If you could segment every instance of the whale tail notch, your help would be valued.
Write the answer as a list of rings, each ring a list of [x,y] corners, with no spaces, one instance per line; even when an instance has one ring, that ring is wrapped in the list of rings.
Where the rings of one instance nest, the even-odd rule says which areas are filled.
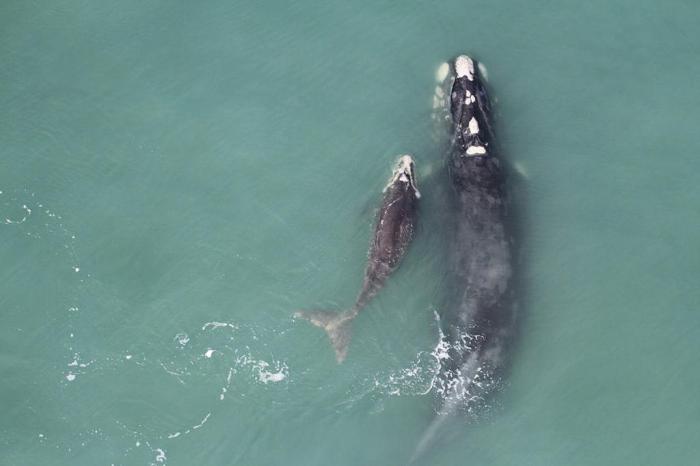
[[[355,310],[350,310],[342,312],[338,312],[319,310],[314,311],[299,311],[294,314],[294,317],[304,318],[309,321],[314,325],[324,329],[328,336],[335,351],[336,359],[339,364],[343,362],[347,355],[348,347],[351,337],[351,324],[356,314]]]

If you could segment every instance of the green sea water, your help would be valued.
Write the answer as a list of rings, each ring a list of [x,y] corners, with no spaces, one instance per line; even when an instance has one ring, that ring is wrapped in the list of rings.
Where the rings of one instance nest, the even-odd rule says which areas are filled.
[[[522,319],[507,381],[480,419],[453,422],[415,465],[693,465],[700,454],[698,269],[700,265],[700,170],[699,3],[692,1],[410,1],[302,2],[30,1],[4,0],[0,6],[0,465],[407,465],[437,406],[433,383],[445,250],[441,178],[434,175],[443,157],[431,120],[434,74],[441,62],[459,53],[470,53],[487,65],[503,155],[516,174],[510,182],[522,225],[519,235]],[[375,208],[397,154],[415,154],[423,193],[420,225],[408,257],[382,293],[356,320],[348,359],[339,367],[323,333],[291,316],[299,308],[344,308],[351,304],[361,284]]]

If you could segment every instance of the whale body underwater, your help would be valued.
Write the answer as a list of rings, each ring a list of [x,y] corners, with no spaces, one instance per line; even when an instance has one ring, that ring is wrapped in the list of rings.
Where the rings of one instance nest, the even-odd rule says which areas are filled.
[[[497,378],[505,362],[505,350],[513,336],[515,320],[513,293],[513,238],[503,165],[495,145],[490,102],[480,68],[474,60],[462,54],[449,63],[449,71],[442,86],[451,90],[445,94],[448,104],[451,141],[447,156],[447,167],[451,191],[453,231],[449,247],[449,283],[451,290],[441,316],[449,345],[448,358],[443,359],[442,370],[447,386],[447,404],[453,398],[465,398],[474,394],[475,382]]]
[[[491,108],[481,65],[467,55],[461,55],[441,66],[436,75],[438,82],[434,102],[435,118],[447,125],[449,141],[446,157],[447,178],[449,186],[450,220],[452,224],[448,244],[447,294],[438,312],[447,350],[440,360],[440,372],[436,388],[440,395],[440,406],[437,415],[420,440],[414,454],[414,459],[423,452],[445,421],[455,413],[475,414],[488,403],[488,396],[500,386],[507,359],[507,350],[514,337],[516,312],[513,291],[513,264],[514,244],[511,215],[505,182],[504,167],[495,144]]]

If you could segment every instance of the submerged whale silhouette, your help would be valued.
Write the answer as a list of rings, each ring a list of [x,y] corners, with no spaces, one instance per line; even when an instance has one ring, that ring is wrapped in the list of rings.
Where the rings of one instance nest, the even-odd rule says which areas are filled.
[[[497,155],[491,119],[491,106],[482,77],[483,69],[476,61],[465,55],[461,55],[441,66],[436,76],[439,82],[434,103],[436,119],[448,125],[450,144],[446,161],[451,191],[451,218],[453,228],[449,249],[449,297],[440,313],[448,350],[446,357],[440,360],[439,388],[441,404],[438,414],[418,444],[413,458],[420,455],[442,425],[450,415],[461,410],[471,411],[475,403],[481,403],[497,385],[505,363],[505,349],[513,337],[515,317],[512,295],[512,262],[513,240],[509,225],[508,205],[502,164]]]

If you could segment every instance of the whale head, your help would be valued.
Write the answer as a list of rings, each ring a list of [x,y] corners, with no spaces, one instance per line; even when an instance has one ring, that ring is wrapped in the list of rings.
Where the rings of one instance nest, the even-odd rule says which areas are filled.
[[[445,109],[445,119],[449,121],[449,131],[452,136],[454,148],[457,155],[461,157],[488,157],[493,149],[490,145],[493,139],[493,133],[491,119],[491,107],[484,80],[486,69],[473,58],[466,55],[460,55],[441,65],[436,72],[436,78],[439,84],[436,90],[436,107],[441,107]]]
[[[404,192],[409,192],[416,198],[420,198],[421,194],[417,188],[415,169],[415,163],[413,159],[410,155],[402,155],[399,158],[392,173],[392,176],[384,190],[385,192],[391,188],[400,188]]]

